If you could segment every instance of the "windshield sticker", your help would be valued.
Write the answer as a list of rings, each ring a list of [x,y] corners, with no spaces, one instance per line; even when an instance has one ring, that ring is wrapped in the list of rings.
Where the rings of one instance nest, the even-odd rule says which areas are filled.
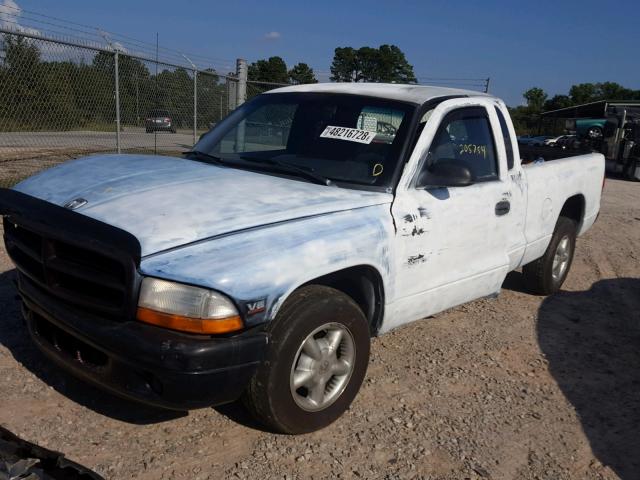
[[[343,140],[366,144],[370,144],[375,137],[376,133],[374,132],[352,128],[334,126],[328,125],[319,137],[323,138],[327,138]]]
[[[378,176],[382,174],[384,168],[382,164],[378,163],[376,163],[373,167],[372,177],[373,176]]]

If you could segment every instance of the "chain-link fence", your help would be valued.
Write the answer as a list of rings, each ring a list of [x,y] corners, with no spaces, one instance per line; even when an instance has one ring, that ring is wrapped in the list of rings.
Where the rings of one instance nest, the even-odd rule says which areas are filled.
[[[237,74],[221,75],[210,69],[199,70],[193,66],[178,65],[130,54],[118,49],[68,42],[26,33],[0,30],[0,186],[7,186],[53,164],[89,153],[118,151],[173,154],[190,149],[197,139],[244,100],[280,85],[246,82],[246,63],[239,61]]]
[[[156,47],[154,51],[128,50],[117,42],[112,42],[106,34],[94,34],[93,40],[50,36],[33,29],[10,29],[0,26],[0,187],[10,186],[44,168],[78,156],[101,152],[118,152],[174,154],[190,149],[198,138],[244,101],[283,84],[249,80],[246,62],[238,59],[235,72],[222,75],[211,69],[199,69],[186,57],[173,51],[172,56],[159,58],[159,51],[166,55],[169,49]],[[457,80],[464,83],[460,86],[488,89],[489,79],[463,79],[425,78],[420,82],[437,85]],[[95,36],[101,36],[107,44],[95,42]]]

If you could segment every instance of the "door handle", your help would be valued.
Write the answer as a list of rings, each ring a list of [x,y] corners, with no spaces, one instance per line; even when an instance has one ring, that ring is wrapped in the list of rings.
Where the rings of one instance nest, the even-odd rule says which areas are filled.
[[[501,201],[496,204],[495,208],[495,212],[496,216],[501,216],[506,214],[509,213],[510,209],[510,202],[508,201]]]

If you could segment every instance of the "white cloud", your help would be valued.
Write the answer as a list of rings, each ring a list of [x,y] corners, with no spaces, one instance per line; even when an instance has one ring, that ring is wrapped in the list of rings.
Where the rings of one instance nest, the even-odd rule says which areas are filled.
[[[3,28],[11,28],[11,27],[21,14],[21,10],[19,6],[12,0],[3,0],[0,6],[0,26]]]
[[[20,18],[22,14],[22,10],[15,0],[0,0],[0,28],[19,33],[41,37],[48,36],[38,29],[20,24]],[[66,45],[50,42],[46,43],[46,52],[42,52],[48,60],[58,59],[63,60],[67,60],[72,52]],[[80,54],[90,59],[93,57],[93,52],[86,51]],[[28,43],[38,44],[38,41],[27,39]]]
[[[267,33],[266,33],[263,38],[266,40],[271,41],[280,39],[282,35],[281,34],[280,32],[275,31],[271,31]]]
[[[23,26],[19,24],[19,20],[22,13],[22,10],[14,0],[3,0],[0,4],[0,27],[7,29],[34,35],[38,35],[42,32],[33,28]]]

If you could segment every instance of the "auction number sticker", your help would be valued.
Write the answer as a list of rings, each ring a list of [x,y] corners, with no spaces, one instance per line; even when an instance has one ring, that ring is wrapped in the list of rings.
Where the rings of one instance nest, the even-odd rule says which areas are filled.
[[[328,125],[319,137],[323,138],[327,138],[344,140],[349,141],[366,144],[370,144],[375,137],[376,133],[371,131]]]

